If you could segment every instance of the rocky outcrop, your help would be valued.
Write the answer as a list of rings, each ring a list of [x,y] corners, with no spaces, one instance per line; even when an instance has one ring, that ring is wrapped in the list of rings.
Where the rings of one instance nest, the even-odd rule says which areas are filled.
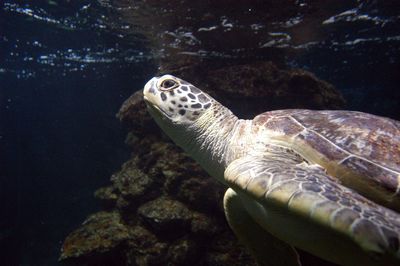
[[[70,234],[65,240],[60,258],[61,260],[77,258],[81,264],[97,265],[101,263],[103,266],[112,261],[117,263],[120,262],[122,257],[120,253],[122,246],[126,245],[128,240],[132,238],[130,231],[126,225],[122,223],[120,215],[116,210],[111,212],[100,212],[89,216],[84,222],[81,227]]]
[[[99,189],[95,194],[104,203],[104,207],[107,211],[92,215],[82,225],[65,239],[60,260],[71,265],[107,265],[111,261],[117,261],[119,265],[221,265],[225,263],[232,265],[254,265],[251,258],[239,244],[231,233],[224,219],[221,207],[222,187],[203,173],[201,169],[185,155],[178,151],[175,146],[153,136],[153,143],[142,146],[146,151],[143,157],[138,155],[123,165],[122,169],[111,178],[112,186]],[[138,142],[129,143],[136,147],[142,147]],[[196,186],[195,192],[191,194],[192,186]],[[210,199],[201,201],[209,195]],[[242,257],[237,261],[236,256]],[[149,157],[153,158],[150,162]]]
[[[338,109],[343,107],[345,103],[344,99],[332,85],[319,79],[309,72],[301,69],[290,69],[280,68],[274,63],[270,61],[265,62],[260,61],[250,63],[221,67],[222,68],[210,67],[196,67],[177,70],[172,73],[187,80],[206,91],[237,114],[240,118],[252,118],[256,115],[270,110],[298,108],[317,109]]]

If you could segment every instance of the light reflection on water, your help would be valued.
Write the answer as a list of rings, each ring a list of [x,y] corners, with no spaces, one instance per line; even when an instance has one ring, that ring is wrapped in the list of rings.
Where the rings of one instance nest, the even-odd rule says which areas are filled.
[[[107,1],[98,1],[91,3],[83,3],[69,10],[69,14],[59,14],[28,4],[23,5],[11,2],[6,2],[3,8],[7,15],[21,15],[23,19],[31,24],[38,22],[59,30],[58,35],[70,31],[89,31],[112,36],[118,42],[105,44],[101,44],[102,38],[109,38],[100,36],[98,40],[94,39],[93,45],[89,47],[63,47],[58,49],[47,44],[45,40],[40,39],[25,41],[18,39],[7,39],[7,35],[0,39],[2,43],[11,47],[5,59],[5,66],[1,67],[0,73],[12,73],[19,78],[26,79],[35,76],[38,70],[50,71],[45,67],[59,68],[58,72],[65,76],[69,73],[93,68],[97,65],[118,64],[136,64],[170,56],[171,50],[177,50],[178,54],[200,57],[215,58],[242,58],[248,56],[248,50],[271,48],[291,49],[305,53],[312,53],[314,49],[322,49],[328,51],[359,50],[360,45],[367,45],[371,43],[387,43],[390,49],[396,49],[400,41],[400,35],[394,29],[399,23],[400,17],[393,15],[382,15],[375,9],[367,9],[362,3],[356,8],[352,8],[321,20],[316,20],[315,29],[330,33],[320,38],[313,36],[309,38],[299,38],[296,32],[310,26],[308,14],[298,13],[291,17],[286,17],[282,20],[258,21],[241,21],[236,18],[222,15],[213,23],[204,23],[198,27],[188,27],[184,25],[179,25],[172,29],[165,30],[162,34],[163,42],[162,47],[152,53],[126,45],[120,46],[119,43],[125,43],[146,42],[138,36],[131,36],[138,32],[138,26],[118,15],[138,9],[141,5],[112,5]],[[234,30],[248,32],[255,36],[260,36],[257,43],[249,47],[233,46],[224,50],[204,47],[204,41],[199,36],[203,33],[222,32],[226,33]],[[167,19],[174,10],[164,9],[158,15]],[[21,69],[11,67],[18,62],[30,63]],[[298,1],[299,10],[307,7],[306,1]],[[34,51],[33,53],[21,52],[20,46],[23,50]],[[392,56],[389,49],[383,56]],[[251,14],[256,11],[249,9],[245,13]],[[262,55],[257,58],[262,59]]]
[[[232,9],[210,9],[206,15],[192,7],[190,2],[182,1],[183,5],[178,8],[162,8],[165,3],[159,4],[155,3],[144,6],[150,9],[148,17],[149,31],[158,34],[157,38],[162,38],[161,46],[164,50],[163,57],[176,53],[182,53],[188,55],[226,57],[228,53],[232,57],[250,56],[252,50],[262,53],[263,48],[278,48],[304,50],[312,48],[337,49],[341,47],[344,49],[361,43],[374,42],[378,43],[391,42],[398,42],[400,35],[397,29],[400,21],[398,14],[388,14],[385,6],[377,1],[361,1],[357,4],[342,4],[340,8],[333,9],[325,8],[316,4],[308,4],[304,1],[298,1],[289,6],[290,11],[285,12],[274,6],[270,11],[264,7],[260,9],[244,7],[240,10]],[[237,39],[230,39],[233,35]],[[348,10],[342,9],[348,6]],[[156,31],[150,29],[156,27]],[[241,6],[236,4],[235,8]],[[176,2],[172,1],[171,6]],[[150,20],[154,20],[153,24]]]
[[[3,36],[0,40],[2,46],[7,47],[4,63],[0,68],[0,75],[12,74],[19,79],[35,78],[38,72],[50,75],[56,73],[62,76],[81,71],[91,70],[101,75],[101,71],[95,71],[99,68],[108,68],[118,65],[149,63],[152,59],[150,53],[143,49],[143,41],[140,37],[124,33],[130,30],[133,26],[120,21],[111,15],[107,17],[103,14],[102,9],[111,9],[112,7],[100,2],[96,4],[85,4],[70,9],[68,14],[52,14],[50,8],[46,11],[42,8],[27,4],[23,5],[11,2],[5,2],[3,8],[6,15],[12,17],[19,16],[20,23],[27,23],[28,27],[42,27],[53,32],[55,36],[29,36],[29,31],[25,37],[17,36]],[[71,46],[62,43],[62,39],[69,35],[73,38],[79,38],[79,33],[93,36],[85,42],[66,40],[66,43],[71,42]],[[132,47],[126,43],[126,38],[131,43],[135,44],[139,48]],[[61,43],[55,43],[54,39],[60,39]],[[9,24],[10,28],[15,26]]]

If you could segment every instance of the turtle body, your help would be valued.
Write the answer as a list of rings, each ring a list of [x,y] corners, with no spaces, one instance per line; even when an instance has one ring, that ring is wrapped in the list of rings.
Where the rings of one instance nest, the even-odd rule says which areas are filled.
[[[151,114],[163,130],[210,174],[228,187],[224,197],[224,207],[227,220],[236,235],[249,249],[261,265],[296,265],[300,263],[295,248],[304,250],[329,261],[343,265],[400,265],[400,203],[399,199],[400,161],[400,122],[360,112],[342,111],[282,110],[263,113],[250,120],[238,119],[232,112],[192,84],[170,75],[150,79],[144,89],[144,98]]]

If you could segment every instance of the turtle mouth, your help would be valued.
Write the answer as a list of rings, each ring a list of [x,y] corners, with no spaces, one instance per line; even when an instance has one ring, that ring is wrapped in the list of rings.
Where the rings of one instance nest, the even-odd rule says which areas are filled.
[[[145,102],[147,107],[151,112],[156,114],[163,118],[169,117],[169,115],[164,111],[156,105],[154,105],[145,95],[143,98]]]
[[[151,104],[147,96],[145,95],[144,94],[143,98],[146,104],[146,105]]]

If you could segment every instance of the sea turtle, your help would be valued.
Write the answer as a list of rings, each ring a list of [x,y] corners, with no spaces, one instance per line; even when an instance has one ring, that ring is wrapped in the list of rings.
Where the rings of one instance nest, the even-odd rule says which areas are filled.
[[[229,224],[237,236],[248,247],[260,264],[277,265],[296,265],[298,261],[294,247],[308,252],[329,261],[343,265],[400,265],[400,203],[399,199],[400,163],[400,122],[366,113],[351,111],[317,111],[297,109],[272,111],[263,113],[250,120],[239,119],[230,110],[190,83],[171,75],[152,78],[144,87],[144,98],[150,113],[161,128],[211,175],[228,187],[224,197],[224,209]]]

